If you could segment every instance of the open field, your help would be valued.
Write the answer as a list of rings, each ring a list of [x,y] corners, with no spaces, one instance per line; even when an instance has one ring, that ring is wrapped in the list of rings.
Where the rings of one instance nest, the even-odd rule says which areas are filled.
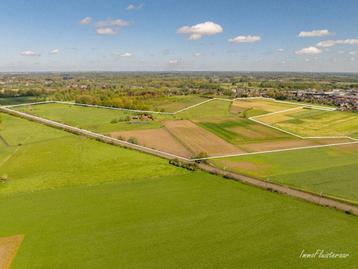
[[[220,137],[231,143],[236,145],[240,145],[244,143],[268,141],[286,139],[293,138],[285,133],[284,133],[262,125],[258,123],[251,121],[247,119],[238,118],[232,121],[212,122],[200,122],[199,125],[215,134]]]
[[[128,131],[116,132],[111,133],[111,137],[128,140],[133,137],[137,139],[138,144],[151,148],[185,157],[189,158],[192,156],[192,152],[184,145],[177,139],[165,128],[150,129],[146,130]]]
[[[258,120],[276,127],[275,119],[285,122],[290,119],[291,115],[307,111],[318,114],[325,113],[336,113],[341,117],[346,114],[341,112],[330,112],[318,110],[305,109],[295,104],[277,102],[267,99],[253,99],[229,101],[219,99],[207,100],[203,103],[172,115],[153,114],[154,119],[144,120],[133,120],[134,112],[63,104],[44,104],[31,106],[17,107],[16,109],[60,122],[92,131],[110,135],[123,133],[122,138],[136,137],[140,145],[160,150],[183,157],[188,157],[190,151],[193,157],[199,152],[205,152],[212,156],[233,154],[237,153],[254,152],[331,144],[349,142],[349,140],[342,138],[301,139],[289,134],[262,124],[251,115],[259,115]],[[205,150],[208,144],[204,142],[197,143],[199,137],[205,140],[204,136],[195,137],[195,143],[186,140],[189,136],[183,133],[185,127],[180,131],[170,132],[171,136],[159,129],[167,120],[190,120],[193,128],[196,123],[195,129],[204,132],[203,128],[211,133],[210,137],[216,141],[223,140],[219,144],[215,143]],[[168,143],[159,144],[156,137],[157,133],[167,138]],[[242,113],[232,113],[234,105],[236,110],[241,109]],[[193,96],[181,97],[192,102]],[[226,142],[230,143],[219,149],[218,145]],[[336,131],[345,133],[343,127]],[[298,128],[294,122],[292,128]],[[273,112],[276,114],[268,114]]]
[[[349,112],[329,111],[324,111],[302,108],[299,109],[272,115],[262,116],[259,119],[260,121],[271,124],[276,127],[278,127],[303,136],[349,136],[358,138],[358,114]]]
[[[283,110],[296,107],[297,105],[285,103],[278,102],[274,102],[274,101],[261,98],[257,98],[259,99],[249,99],[245,100],[243,99],[235,100],[232,105],[230,111],[233,113],[238,114],[242,116],[250,117],[259,115]]]
[[[52,103],[50,104],[38,105],[18,107],[17,110],[25,112],[63,123],[73,126],[101,133],[106,133],[121,130],[132,130],[156,128],[160,128],[160,124],[157,120],[139,121],[141,120],[133,121],[126,121],[126,118],[136,114],[135,113],[117,110],[113,110],[90,107],[84,107],[72,105]],[[112,120],[118,120],[114,124]]]
[[[355,254],[358,250],[355,243],[358,239],[358,221],[356,217],[287,197],[265,191],[201,172],[194,172],[171,166],[164,160],[152,156],[86,139],[28,121],[4,115],[1,129],[11,134],[14,128],[19,132],[42,128],[32,134],[31,140],[37,143],[23,143],[25,136],[17,136],[12,143],[22,144],[17,154],[0,171],[9,175],[9,181],[0,185],[0,238],[22,233],[25,237],[10,268],[216,268],[237,268],[237,263],[246,268],[254,264],[261,268],[291,268],[354,268],[358,261]],[[321,259],[303,260],[299,258],[301,251],[313,252],[322,247],[328,251],[350,253],[349,259]]]
[[[167,165],[167,161],[131,150],[126,150],[119,147],[109,146],[102,143],[77,136],[32,122],[2,114],[3,121],[0,125],[0,134],[11,143],[11,147],[4,147],[5,150],[0,149],[0,175],[6,174],[9,178],[5,185],[0,183],[0,194],[7,194],[53,188],[61,188],[65,186],[85,184],[89,185],[104,182],[120,180],[131,180],[143,178],[184,173],[186,170],[179,170]],[[135,163],[136,169],[135,175],[127,169]],[[21,163],[21,169],[18,168]]]
[[[206,153],[209,155],[230,154],[241,153],[243,152],[233,145],[220,138],[216,136],[210,132],[198,126],[192,122],[188,120],[179,120],[177,121],[165,121],[164,124],[165,127],[169,132],[171,134],[184,144],[194,155],[198,155],[200,153]]]
[[[84,186],[17,195],[6,199],[1,199],[0,208],[1,221],[0,226],[1,236],[22,232],[26,236],[13,263],[12,269],[21,268],[193,268],[237,268],[238,264],[249,269],[253,264],[259,268],[287,268],[287,264],[292,268],[354,268],[358,261],[355,254],[358,250],[356,243],[358,236],[358,219],[352,216],[276,194],[267,192],[210,175],[196,172],[191,174],[129,182],[119,182],[90,187]],[[349,253],[349,259],[317,259],[303,260],[298,257],[303,249],[311,253],[324,247],[326,251]]]
[[[325,148],[299,150],[256,155],[212,160],[215,165],[235,172],[293,186],[318,193],[334,196],[350,200],[358,203],[358,196],[356,191],[358,187],[358,179],[357,175],[358,163],[358,144],[349,145]]]

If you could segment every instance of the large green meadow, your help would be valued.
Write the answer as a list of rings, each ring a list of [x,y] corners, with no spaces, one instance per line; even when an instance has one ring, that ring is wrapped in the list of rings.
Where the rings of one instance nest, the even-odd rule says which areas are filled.
[[[306,149],[280,152],[236,157],[213,160],[212,162],[220,167],[239,173],[300,188],[322,194],[334,196],[353,201],[358,204],[358,179],[357,175],[358,165],[358,144],[333,147]]]
[[[358,219],[354,216],[274,193],[269,192],[199,171],[193,172],[169,165],[166,160],[131,150],[124,149],[77,136],[32,122],[2,114],[0,133],[7,143],[0,146],[1,174],[7,174],[8,179],[0,184],[0,237],[23,234],[25,238],[10,268],[195,268],[355,268],[357,262]],[[314,253],[318,249],[351,254],[347,259],[299,259],[301,251]]]
[[[103,133],[122,130],[131,130],[153,128],[159,128],[161,123],[157,120],[139,121],[129,121],[125,119],[136,114],[128,111],[115,110],[91,107],[85,107],[73,105],[53,103],[50,104],[26,106],[17,108],[18,110],[39,116],[67,124],[96,132]],[[162,117],[159,115],[154,115],[155,119]]]

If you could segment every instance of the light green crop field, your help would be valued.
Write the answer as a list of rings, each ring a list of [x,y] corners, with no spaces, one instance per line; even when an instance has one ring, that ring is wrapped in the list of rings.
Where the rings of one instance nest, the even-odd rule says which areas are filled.
[[[292,108],[299,106],[298,104],[281,102],[276,102],[272,100],[262,98],[259,98],[255,99],[243,99],[235,100],[232,105],[231,112],[236,113],[243,115],[247,117],[251,117],[269,113],[274,112],[280,111]]]
[[[282,113],[260,117],[260,121],[268,121],[275,126],[303,136],[349,136],[358,138],[358,113],[335,111],[326,111],[307,109],[297,110],[297,113]]]
[[[90,107],[85,107],[74,105],[60,104],[54,103],[56,104],[48,104],[28,106],[18,107],[17,110],[25,112],[70,125],[93,131],[95,132],[104,133],[115,131],[130,130],[134,130],[156,128],[160,128],[160,123],[158,120],[150,121],[152,120],[144,121],[133,121],[129,122],[122,119],[126,118],[136,113],[131,112],[98,108]],[[158,115],[154,115],[154,117],[159,119],[163,116]],[[112,120],[120,120],[115,123],[111,123]]]
[[[245,156],[213,160],[212,162],[218,166],[239,173],[289,185],[301,188],[318,193],[321,193],[353,201],[358,203],[358,178],[357,174],[358,168],[358,144],[324,148],[309,149]]]
[[[198,106],[197,106],[179,113],[175,116],[178,118],[193,120],[198,122],[211,121],[221,121],[234,120],[238,118],[238,117],[230,112],[231,103],[230,101],[214,100]]]
[[[241,184],[202,172],[193,172],[169,165],[167,161],[156,157],[90,140],[21,119],[3,115],[0,135],[6,130],[7,134],[40,128],[31,134],[31,144],[23,141],[27,137],[18,137],[11,142],[18,146],[0,146],[0,159],[11,153],[2,150],[15,148],[19,151],[1,167],[1,173],[8,173],[9,180],[0,184],[0,237],[23,234],[24,240],[10,268],[199,268],[355,268],[357,262],[358,219],[354,216]],[[307,252],[314,252],[318,249],[350,254],[347,259],[302,259],[298,257],[303,249]]]

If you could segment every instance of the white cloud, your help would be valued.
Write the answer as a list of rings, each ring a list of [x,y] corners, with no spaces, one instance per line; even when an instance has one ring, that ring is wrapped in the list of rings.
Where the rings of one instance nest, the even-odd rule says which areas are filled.
[[[178,62],[178,59],[172,59],[167,62],[171,65],[175,65],[178,64],[179,60]]]
[[[344,40],[328,40],[322,41],[318,43],[317,42],[317,46],[322,47],[331,47],[337,45],[358,45],[358,39],[346,39]]]
[[[245,36],[238,36],[234,38],[229,39],[228,41],[231,43],[239,44],[242,43],[252,43],[257,42],[261,40],[261,38],[260,36],[256,36],[249,35]]]
[[[116,33],[113,29],[108,27],[103,27],[105,28],[98,28],[96,29],[96,33],[99,35],[115,35]]]
[[[189,34],[189,39],[192,40],[197,40],[204,36],[214,35],[223,32],[223,28],[220,25],[210,21],[206,21],[208,22],[201,23],[191,26],[183,26],[178,29],[177,28],[177,33],[184,34]]]
[[[201,53],[199,52],[197,52],[193,54],[195,55],[193,56],[197,57],[201,56]]]
[[[131,53],[127,52],[120,55],[122,57],[131,57],[134,55]]]
[[[54,49],[50,51],[50,54],[58,54],[59,53],[59,49]]]
[[[296,54],[301,55],[314,55],[319,54],[323,51],[320,49],[312,46],[310,47],[304,48],[300,50],[296,51]]]
[[[282,48],[278,48],[277,51],[279,52],[283,52],[285,50]]]
[[[300,37],[319,37],[326,36],[334,34],[332,33],[326,29],[322,29],[322,30],[303,31],[302,31],[297,35]]]
[[[126,9],[127,10],[135,10],[140,9],[145,5],[143,4],[139,4],[137,5],[133,4],[129,4]]]
[[[358,52],[352,51],[348,53],[351,55],[354,55]]]
[[[87,16],[87,17],[84,18],[80,20],[80,24],[83,25],[87,25],[91,23],[92,19],[92,18]]]
[[[29,50],[25,51],[23,51],[19,54],[22,56],[41,56],[39,54],[33,51]]]
[[[105,20],[103,20],[97,21],[95,25],[96,29],[96,33],[100,35],[113,35],[117,34],[120,30],[122,28],[131,24],[128,21],[120,19],[116,19],[108,18]]]
[[[98,21],[96,22],[96,26],[97,28],[108,27],[121,27],[128,26],[129,24],[129,22],[125,20],[121,19],[116,19],[108,18],[105,20]]]
[[[331,47],[336,45],[336,41],[332,40],[325,40],[327,41],[322,41],[318,43],[317,42],[317,46],[322,47]]]

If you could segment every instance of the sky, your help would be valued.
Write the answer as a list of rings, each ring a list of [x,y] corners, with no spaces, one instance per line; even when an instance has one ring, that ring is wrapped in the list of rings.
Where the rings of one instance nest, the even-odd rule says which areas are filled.
[[[0,72],[61,71],[283,71],[318,72],[358,72],[358,0],[353,0],[204,0],[151,0],[136,1],[108,0],[0,0]]]

